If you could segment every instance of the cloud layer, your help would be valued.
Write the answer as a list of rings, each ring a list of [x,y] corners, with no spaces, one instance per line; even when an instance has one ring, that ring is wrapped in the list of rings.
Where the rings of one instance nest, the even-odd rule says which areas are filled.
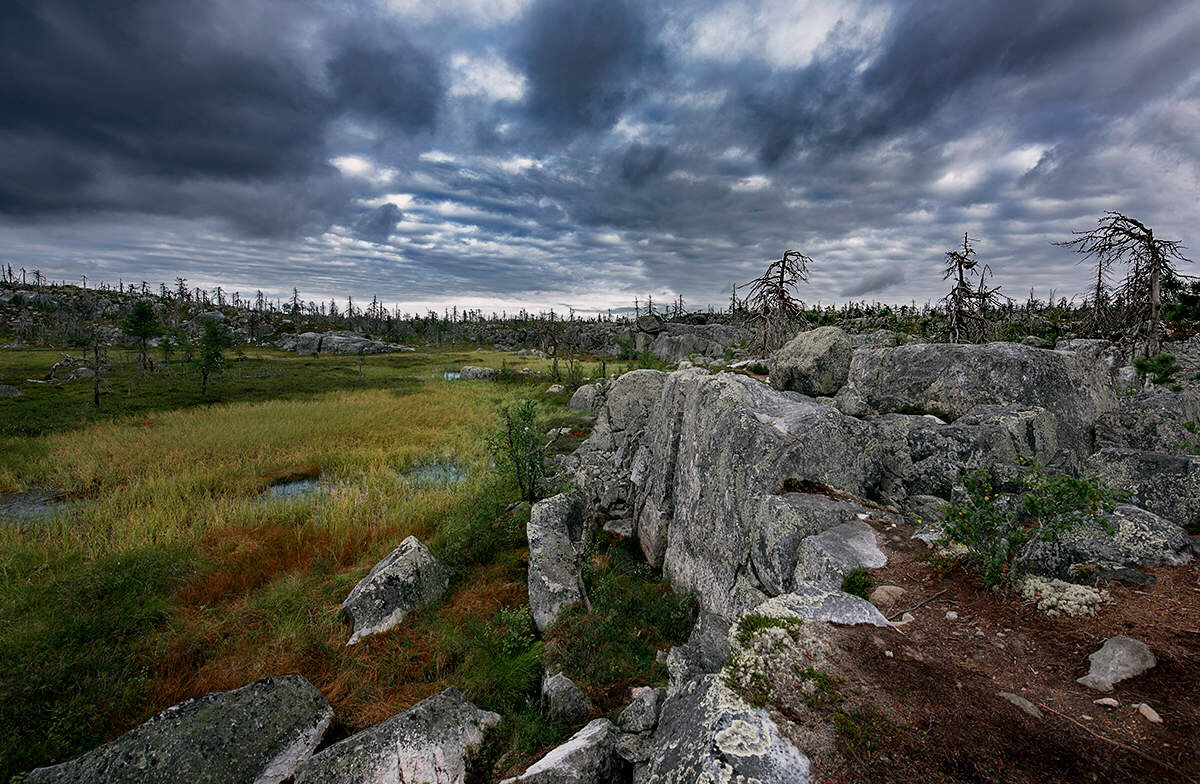
[[[249,0],[196,3],[179,0],[16,0],[0,8],[0,260],[63,279],[192,280],[321,298],[347,294],[409,305],[621,307],[646,294],[700,305],[725,302],[730,284],[746,280],[789,247],[815,259],[805,299],[827,302],[857,297],[903,302],[939,297],[941,255],[968,230],[1008,294],[1074,295],[1088,276],[1068,252],[1050,245],[1112,208],[1138,215],[1164,235],[1193,243],[1200,180],[1200,6],[1186,0],[1092,0],[757,2],[590,0],[461,0],[445,3]]]

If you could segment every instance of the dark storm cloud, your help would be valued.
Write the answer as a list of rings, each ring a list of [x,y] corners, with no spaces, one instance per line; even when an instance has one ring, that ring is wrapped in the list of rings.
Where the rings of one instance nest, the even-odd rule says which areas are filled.
[[[344,109],[407,133],[431,126],[441,89],[436,61],[398,37],[388,47],[360,49],[346,33],[331,42],[328,87],[322,84],[321,63],[312,63],[288,23],[300,23],[311,8],[263,1],[232,10],[228,4],[132,0],[102,4],[15,0],[0,7],[0,152],[0,211],[34,217],[63,212],[118,211],[221,215],[251,233],[275,235],[310,230],[343,210],[346,196],[327,163],[326,130]],[[278,25],[230,30],[256,12],[280,20]],[[257,188],[257,199],[275,203],[250,206],[245,187]]]
[[[395,230],[395,225],[403,217],[401,211],[393,204],[387,203],[367,213],[356,222],[354,229],[356,236],[362,239],[378,243],[386,242]]]
[[[868,52],[832,46],[804,68],[744,80],[734,92],[756,137],[761,161],[772,166],[796,149],[840,152],[913,129],[955,100],[967,102],[954,118],[957,132],[993,118],[987,103],[1001,100],[1006,91],[987,92],[1003,80],[1046,79],[1053,85],[1055,69],[1067,68],[1078,55],[1118,38],[1168,8],[1179,5],[1178,0],[1156,0],[1135,4],[1125,0],[1082,0],[1048,3],[1038,0],[965,4],[952,0],[899,3],[878,49]],[[1095,119],[1077,103],[1078,95],[1066,91],[1054,108],[1032,106],[1024,117],[1034,131],[1063,133],[1080,130]],[[1030,87],[1028,83],[1015,85],[1021,92]]]
[[[620,158],[619,167],[619,173],[621,180],[632,187],[639,187],[652,178],[659,176],[668,172],[668,149],[666,145],[646,145],[639,143],[634,143],[629,146]]]
[[[640,78],[660,60],[660,51],[642,15],[641,5],[630,0],[536,0],[527,11],[524,30],[515,48],[515,60],[522,66],[529,81],[528,112],[536,122],[556,133],[570,133],[578,130],[610,127],[641,88]]]

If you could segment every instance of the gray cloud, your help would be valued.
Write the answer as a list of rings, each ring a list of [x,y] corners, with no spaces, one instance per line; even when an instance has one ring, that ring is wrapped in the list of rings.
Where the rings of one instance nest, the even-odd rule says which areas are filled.
[[[904,270],[898,267],[889,267],[863,276],[856,282],[843,288],[838,292],[841,297],[858,297],[885,291],[905,281],[906,276]]]
[[[386,13],[381,6],[274,0],[46,2],[0,4],[0,243],[11,262],[63,277],[187,277],[288,292],[430,302],[456,298],[627,306],[635,295],[722,303],[731,283],[747,281],[788,247],[814,257],[808,302],[872,295],[891,302],[939,298],[942,254],[969,230],[1000,285],[1070,294],[1084,287],[1074,256],[1050,245],[1112,208],[1140,215],[1161,234],[1195,244],[1193,215],[1200,198],[1200,55],[1187,43],[1200,37],[1200,6],[1182,1],[1077,0],[964,3],[855,0],[840,21],[815,37],[811,53],[780,62],[731,24],[713,27],[719,38],[697,49],[693,21],[726,7],[715,1],[533,0],[521,13],[468,16]],[[751,4],[767,31],[817,23],[779,3]],[[877,28],[860,21],[864,8],[886,12]]]

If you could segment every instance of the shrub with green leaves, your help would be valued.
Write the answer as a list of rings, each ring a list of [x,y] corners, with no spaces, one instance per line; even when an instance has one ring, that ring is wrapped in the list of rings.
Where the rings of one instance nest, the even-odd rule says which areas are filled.
[[[855,569],[846,574],[842,581],[841,590],[846,593],[867,599],[871,592],[875,586],[874,580],[871,576],[868,569]]]
[[[966,560],[974,567],[988,586],[1014,581],[1020,575],[1015,560],[1030,541],[1053,541],[1072,529],[1087,523],[1105,524],[1104,515],[1114,510],[1117,494],[1102,488],[1097,478],[1077,478],[1049,471],[1033,462],[1016,481],[1018,486],[1016,493],[1002,493],[991,474],[981,469],[965,478],[967,497],[964,502],[946,505],[945,510],[945,540],[967,547]]]
[[[1173,354],[1162,352],[1150,357],[1135,357],[1133,364],[1138,373],[1143,376],[1150,375],[1154,384],[1161,386],[1174,387],[1175,383],[1174,377],[1182,369],[1178,364]]]
[[[519,488],[523,500],[534,503],[542,498],[547,476],[545,461],[545,452],[549,445],[542,443],[536,403],[530,400],[521,400],[499,406],[503,422],[500,428],[487,437],[487,446],[500,471],[511,473]]]

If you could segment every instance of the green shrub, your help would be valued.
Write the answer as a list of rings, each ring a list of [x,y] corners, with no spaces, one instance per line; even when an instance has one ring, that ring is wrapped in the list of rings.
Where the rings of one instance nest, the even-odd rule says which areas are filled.
[[[1178,364],[1173,354],[1163,352],[1150,357],[1141,357],[1135,358],[1133,364],[1138,373],[1144,376],[1151,375],[1153,383],[1160,386],[1174,386],[1174,376],[1182,369]]]
[[[845,575],[842,582],[841,589],[843,592],[866,599],[875,586],[874,580],[871,576],[868,569],[855,569]]]
[[[534,504],[542,498],[547,475],[544,457],[547,445],[542,443],[542,432],[538,418],[537,404],[530,400],[521,400],[499,406],[503,422],[500,428],[487,437],[487,446],[499,470],[509,473],[518,485],[522,499]]]
[[[1001,494],[989,473],[981,470],[966,477],[967,500],[945,506],[945,540],[965,546],[968,550],[966,558],[988,586],[1014,581],[1018,574],[1014,561],[1028,542],[1035,540],[1052,541],[1071,529],[1088,522],[1104,523],[1104,514],[1114,509],[1117,494],[1103,489],[1096,478],[1076,478],[1062,474],[1047,472],[1041,465],[1031,464],[1018,479],[1018,494]]]

